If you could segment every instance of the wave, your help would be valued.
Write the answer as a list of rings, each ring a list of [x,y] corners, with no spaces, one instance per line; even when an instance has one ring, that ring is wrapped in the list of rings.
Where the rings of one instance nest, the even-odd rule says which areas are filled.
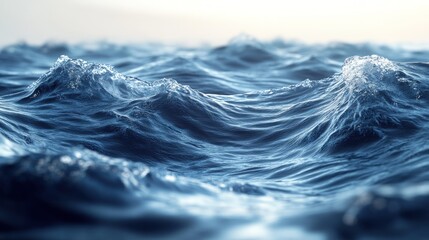
[[[422,110],[424,102],[419,100],[420,96],[419,91],[419,82],[408,75],[392,62],[384,58],[375,55],[368,57],[355,57],[346,59],[341,74],[334,77],[334,83],[329,88],[336,96],[331,96],[332,102],[325,111],[327,113],[335,111],[335,115],[330,118],[335,120],[332,122],[336,128],[328,142],[333,143],[336,148],[347,150],[350,145],[359,146],[358,142],[365,143],[384,139],[390,135],[396,137],[404,133],[403,129],[411,131],[419,128],[420,120],[420,115],[415,116],[406,113],[411,109]],[[400,134],[395,134],[396,130]]]
[[[43,100],[54,98],[54,100],[66,99],[70,97],[71,99],[92,100],[104,100],[142,98],[149,98],[161,92],[165,92],[179,90],[181,86],[173,80],[163,80],[150,84],[131,77],[124,76],[113,70],[111,66],[98,64],[89,63],[81,59],[73,60],[65,56],[61,56],[50,70],[37,81],[32,84],[29,88],[31,95],[23,100],[35,99],[42,95]],[[185,87],[181,88],[185,91]]]

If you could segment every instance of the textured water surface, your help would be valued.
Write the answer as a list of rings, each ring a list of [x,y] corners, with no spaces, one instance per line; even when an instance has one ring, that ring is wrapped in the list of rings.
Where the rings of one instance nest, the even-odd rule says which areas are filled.
[[[429,234],[429,122],[429,50],[369,44],[354,44],[337,43],[314,45],[282,41],[261,42],[249,37],[237,37],[222,47],[175,47],[155,44],[121,45],[102,43],[72,45],[62,44],[48,44],[37,46],[18,44],[2,47],[0,54],[0,239],[289,239],[425,239]]]

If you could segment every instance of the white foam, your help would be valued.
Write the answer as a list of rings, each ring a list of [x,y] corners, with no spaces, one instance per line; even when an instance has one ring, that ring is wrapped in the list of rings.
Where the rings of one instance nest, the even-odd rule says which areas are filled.
[[[386,87],[385,80],[393,74],[399,69],[394,63],[387,59],[376,55],[374,55],[361,57],[357,56],[351,57],[346,59],[344,64],[342,68],[342,72],[341,76],[342,78],[349,88],[351,90],[355,92],[366,92],[375,93],[382,88]]]

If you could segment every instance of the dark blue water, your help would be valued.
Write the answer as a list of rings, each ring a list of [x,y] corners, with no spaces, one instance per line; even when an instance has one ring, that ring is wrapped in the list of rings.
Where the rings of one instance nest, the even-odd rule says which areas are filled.
[[[429,49],[415,49],[369,44],[351,44],[337,43],[314,45],[283,41],[260,42],[248,37],[237,37],[224,46],[189,48],[153,44],[119,45],[104,43],[71,45],[63,44],[48,44],[37,46],[18,44],[2,47],[0,54],[0,239],[380,239],[427,239],[429,218]]]

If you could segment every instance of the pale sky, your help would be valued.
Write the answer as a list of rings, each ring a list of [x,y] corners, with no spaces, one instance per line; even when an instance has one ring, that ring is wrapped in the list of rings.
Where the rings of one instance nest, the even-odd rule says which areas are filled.
[[[380,43],[429,43],[429,1],[425,0],[326,0],[322,1],[302,0],[264,0],[260,1],[252,0],[0,0],[0,45],[23,41],[39,44],[47,41],[66,42],[84,42],[104,40],[112,42],[154,42],[190,44],[208,43],[215,44],[223,43],[242,32],[263,40],[279,38],[311,42],[344,41],[349,42],[359,42],[372,41]]]

